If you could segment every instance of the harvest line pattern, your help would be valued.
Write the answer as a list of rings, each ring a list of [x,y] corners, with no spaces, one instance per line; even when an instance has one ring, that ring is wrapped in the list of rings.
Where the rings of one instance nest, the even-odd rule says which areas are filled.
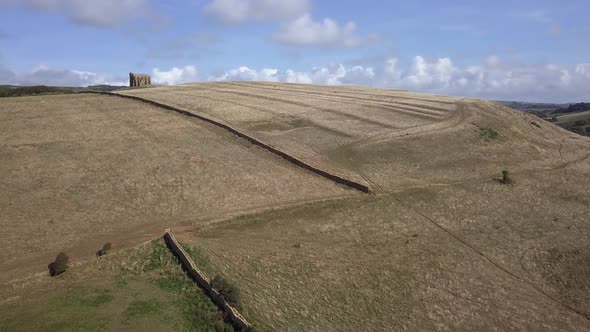
[[[136,100],[147,103],[191,117],[197,118],[201,120],[215,125],[229,131],[239,137],[243,138],[256,145],[263,148],[300,167],[337,183],[362,192],[365,193],[371,193],[371,189],[367,186],[362,184],[328,172],[307,163],[271,146],[228,125],[194,113],[150,100],[139,97],[106,92],[85,92],[87,93],[91,93],[107,95]]]

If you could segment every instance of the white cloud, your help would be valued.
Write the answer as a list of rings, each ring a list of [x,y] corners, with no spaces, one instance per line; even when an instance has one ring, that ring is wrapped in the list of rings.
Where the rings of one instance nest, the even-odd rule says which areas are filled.
[[[311,6],[311,0],[214,0],[204,7],[204,11],[225,24],[236,24],[254,21],[269,21],[280,22],[281,29],[273,35],[273,39],[280,43],[296,47],[358,47],[380,40],[378,35],[359,36],[355,34],[357,27],[355,22],[351,21],[341,24],[328,17],[318,21],[314,20],[310,14]]]
[[[370,66],[348,66],[341,64],[333,64],[313,68],[308,71],[265,69],[258,70],[246,67],[239,67],[208,79],[213,80],[273,81],[293,83],[336,85],[349,84],[407,89],[415,91],[504,100],[514,100],[548,102],[565,102],[590,100],[587,86],[590,86],[590,64],[565,65],[528,65],[504,63],[498,56],[491,56],[484,60],[482,64],[459,66],[447,57],[429,59],[423,56],[415,56],[409,64],[403,64],[398,58],[390,58]]]
[[[346,84],[370,84],[375,75],[374,69],[370,67],[355,66],[347,68],[341,64],[334,64],[324,67],[317,67],[308,72],[298,72],[291,69],[280,71],[277,69],[266,69],[256,70],[244,66],[229,70],[220,75],[208,77],[210,81],[264,81],[294,83],[309,84],[339,85]]]
[[[41,65],[29,73],[17,74],[7,69],[3,70],[0,68],[0,84],[27,85],[41,85],[64,86],[84,86],[105,84],[112,85],[126,85],[129,83],[122,77],[117,77],[110,75],[105,75],[92,72],[54,68],[43,65]]]
[[[578,64],[575,69],[575,73],[578,74],[590,77],[590,63],[586,64]]]
[[[279,42],[287,45],[301,47],[358,47],[374,41],[378,40],[378,36],[372,35],[364,37],[360,37],[355,34],[357,27],[355,23],[351,21],[341,25],[329,18],[326,18],[321,21],[314,21],[310,14],[306,14],[293,21],[282,25],[281,30],[274,35],[274,39]]]
[[[279,81],[277,69],[263,69],[259,71],[251,69],[245,66],[242,66],[237,68],[227,71],[222,74],[215,76],[210,76],[209,79],[211,81],[272,81],[277,82]]]
[[[405,84],[411,87],[420,88],[428,88],[430,87],[445,88],[449,87],[452,82],[453,76],[456,73],[457,69],[453,64],[450,58],[441,58],[429,63],[423,56],[415,56],[412,68],[404,79]]]
[[[152,83],[157,84],[161,84],[172,85],[197,81],[198,77],[198,73],[196,67],[190,65],[180,68],[174,67],[167,71],[163,71],[158,68],[153,68]]]
[[[65,16],[74,23],[99,27],[109,27],[121,24],[138,18],[147,14],[149,10],[149,6],[147,0],[0,0],[0,5],[15,5],[27,7],[32,9],[60,14]]]
[[[292,19],[304,14],[310,10],[310,0],[214,0],[205,7],[205,12],[215,17],[222,22],[230,24],[235,24],[250,21],[278,21],[286,19]]]

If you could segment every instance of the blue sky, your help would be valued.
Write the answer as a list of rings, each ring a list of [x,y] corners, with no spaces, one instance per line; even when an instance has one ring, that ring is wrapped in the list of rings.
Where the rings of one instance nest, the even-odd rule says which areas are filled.
[[[507,100],[558,102],[590,100],[590,26],[586,1],[425,1],[247,0],[0,0],[0,84],[36,84],[59,85],[125,84],[127,72],[147,72],[160,84],[176,84],[195,81],[232,80],[257,80],[322,84],[352,84]]]

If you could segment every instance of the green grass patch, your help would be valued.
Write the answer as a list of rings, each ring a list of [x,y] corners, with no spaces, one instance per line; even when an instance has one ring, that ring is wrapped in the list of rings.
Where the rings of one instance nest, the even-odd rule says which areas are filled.
[[[101,310],[110,305],[114,297],[106,290],[100,290],[75,288],[67,290],[66,295],[54,296],[50,293],[40,297],[33,302],[26,305],[1,307],[2,316],[6,315],[0,323],[0,331],[83,331],[104,331],[111,318]]]
[[[160,289],[165,291],[175,293],[173,292],[178,292],[182,290],[182,287],[186,286],[185,282],[182,280],[178,278],[164,277],[159,277],[154,280],[154,282]]]
[[[155,318],[163,318],[162,314],[165,304],[158,300],[152,299],[153,300],[137,301],[132,302],[127,308],[126,312],[127,318],[133,319],[158,316]]]
[[[70,306],[91,308],[95,308],[103,305],[111,303],[113,301],[113,297],[108,290],[100,290],[95,294],[91,294],[72,298],[67,305]]]
[[[103,331],[110,328],[134,330],[147,325],[156,330],[207,331],[233,331],[232,327],[223,321],[222,313],[205,294],[185,273],[181,268],[178,261],[166,247],[163,240],[159,239],[139,248],[131,249],[124,253],[106,256],[95,262],[96,266],[85,271],[78,267],[72,268],[67,279],[53,278],[49,281],[20,290],[16,293],[20,298],[18,302],[0,304],[0,331]],[[48,288],[47,283],[56,285]]]
[[[188,245],[186,243],[180,242],[180,244],[182,247],[189,255],[198,268],[210,277],[211,277],[214,272],[214,269],[210,261],[207,256],[203,253],[201,249],[197,247]]]
[[[498,138],[498,132],[491,128],[480,128],[479,134],[480,138],[486,142],[490,142]]]
[[[143,267],[142,272],[146,272],[158,269],[162,269],[162,268],[166,262],[170,262],[171,259],[174,259],[172,255],[163,242],[164,241],[157,241],[152,244],[150,253],[148,255],[146,264]]]

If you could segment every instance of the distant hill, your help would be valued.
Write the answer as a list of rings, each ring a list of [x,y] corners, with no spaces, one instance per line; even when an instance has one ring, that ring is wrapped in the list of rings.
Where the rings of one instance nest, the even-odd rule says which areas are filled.
[[[585,136],[590,136],[590,102],[575,103],[567,104],[535,103],[511,101],[495,101],[498,103],[516,110],[528,112],[550,122],[554,123],[559,126],[575,133]]]
[[[119,90],[127,87],[124,86],[97,85],[85,87],[61,87],[38,85],[40,86],[24,86],[4,85],[0,85],[0,97],[13,97],[37,95],[62,94],[68,94],[89,91],[100,91],[102,92]]]
[[[524,102],[514,101],[495,101],[498,103],[516,110],[521,110],[525,111],[534,112],[539,111],[554,110],[560,108],[567,107],[571,104],[541,103]]]

